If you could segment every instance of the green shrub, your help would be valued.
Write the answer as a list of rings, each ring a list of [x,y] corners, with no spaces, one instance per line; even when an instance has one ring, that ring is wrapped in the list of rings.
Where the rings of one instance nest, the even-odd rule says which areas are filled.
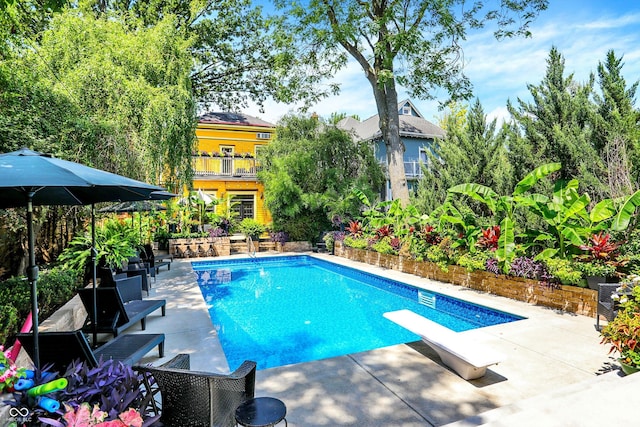
[[[379,253],[384,254],[397,254],[397,252],[392,246],[390,243],[388,238],[384,238],[379,240],[372,245],[372,249]]]
[[[366,238],[362,237],[346,236],[344,240],[344,245],[348,247],[351,247],[357,249],[367,249],[368,247],[368,241]]]
[[[440,246],[434,245],[429,247],[426,251],[426,259],[431,262],[436,263],[442,271],[447,272],[450,262],[446,252]]]
[[[19,330],[18,321],[18,310],[11,305],[0,305],[0,343],[6,343],[9,339],[15,332]]]
[[[457,265],[464,267],[469,271],[486,270],[486,263],[490,256],[489,252],[483,251],[478,251],[474,253],[466,253],[460,256],[457,261]]]
[[[587,282],[583,280],[582,272],[574,268],[572,263],[569,260],[557,258],[546,258],[544,261],[550,274],[564,285],[572,285],[585,287]]]
[[[259,236],[266,231],[266,227],[254,219],[250,218],[244,218],[238,225],[238,230],[246,236],[254,237]]]
[[[0,343],[5,342],[17,332],[31,310],[30,286],[25,277],[14,277],[0,283],[0,306],[2,310],[0,314],[0,326],[2,330],[0,334]],[[78,286],[78,274],[74,271],[61,268],[56,268],[49,270],[45,270],[40,273],[37,284],[39,316],[40,322],[44,320],[73,297]]]
[[[596,276],[609,277],[614,276],[616,272],[616,268],[612,265],[600,262],[577,262],[573,264],[573,268],[581,272],[584,278]]]

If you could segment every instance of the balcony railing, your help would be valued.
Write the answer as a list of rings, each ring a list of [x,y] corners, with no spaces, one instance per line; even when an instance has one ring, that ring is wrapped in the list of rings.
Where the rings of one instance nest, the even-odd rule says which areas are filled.
[[[419,178],[423,175],[421,167],[422,163],[418,161],[411,161],[407,162],[404,162],[405,172],[406,177],[409,178]]]
[[[423,163],[419,161],[404,161],[405,174],[406,178],[414,178],[412,179],[421,178],[423,175],[421,166]],[[386,162],[381,162],[381,165],[386,173],[388,166]]]
[[[229,157],[220,157],[192,156],[195,177],[215,176],[226,177],[248,177],[255,178],[260,168],[259,162],[255,158]]]

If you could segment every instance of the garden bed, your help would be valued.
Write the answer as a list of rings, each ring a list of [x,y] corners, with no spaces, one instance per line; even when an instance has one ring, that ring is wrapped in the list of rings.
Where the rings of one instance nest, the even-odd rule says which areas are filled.
[[[573,286],[559,285],[549,286],[538,281],[495,274],[484,271],[468,271],[464,268],[459,266],[449,266],[446,272],[442,270],[435,264],[430,262],[416,261],[408,257],[402,256],[382,254],[374,251],[346,247],[340,242],[336,242],[335,249],[335,255],[356,261],[415,275],[426,278],[449,283],[533,304],[591,317],[595,317],[597,305],[597,291],[590,289]]]

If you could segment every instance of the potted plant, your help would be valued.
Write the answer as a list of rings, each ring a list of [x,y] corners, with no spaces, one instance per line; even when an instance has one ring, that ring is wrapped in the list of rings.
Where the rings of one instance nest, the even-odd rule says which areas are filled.
[[[590,289],[597,289],[598,283],[605,283],[607,279],[614,276],[616,272],[616,267],[608,263],[595,260],[591,261],[574,263],[574,266],[577,270],[581,271],[587,282]]]
[[[325,244],[327,251],[333,255],[334,253],[335,241],[338,240],[343,240],[345,232],[341,232],[331,231],[326,233],[325,233],[323,237],[322,238]],[[340,233],[340,237],[337,237],[338,233]]]
[[[276,250],[283,252],[285,243],[289,240],[289,236],[287,232],[282,231],[274,232],[273,231],[269,233],[270,237],[270,241],[274,242]]]
[[[250,237],[252,240],[257,241],[259,237],[266,229],[264,225],[252,218],[244,218],[238,225],[238,230],[248,238]]]
[[[148,401],[142,391],[143,378],[130,367],[119,361],[108,360],[99,362],[98,366],[92,367],[78,361],[71,363],[62,377],[62,386],[46,394],[48,402],[55,402],[55,406],[43,405],[29,394],[29,388],[22,388],[11,395],[13,400],[6,401],[9,405],[28,409],[31,426],[62,426],[67,425],[105,427],[141,427],[145,422],[147,426],[159,419],[158,415],[146,412]],[[58,380],[58,374],[35,369],[32,376],[32,387]]]
[[[577,259],[583,262],[576,263],[575,267],[582,272],[588,283],[588,286],[592,289],[597,289],[597,284],[605,282],[607,278],[615,275],[616,271],[618,252],[620,244],[613,242],[610,234],[601,231],[597,234],[593,234],[589,239],[589,243],[578,247],[587,253],[578,256]]]
[[[612,299],[618,301],[619,309],[614,319],[605,326],[601,332],[602,339],[601,344],[611,344],[610,352],[617,352],[620,356],[619,361],[623,371],[626,375],[640,370],[640,276],[636,275],[629,275],[626,279],[621,282],[621,286],[616,290],[616,294],[612,295]]]

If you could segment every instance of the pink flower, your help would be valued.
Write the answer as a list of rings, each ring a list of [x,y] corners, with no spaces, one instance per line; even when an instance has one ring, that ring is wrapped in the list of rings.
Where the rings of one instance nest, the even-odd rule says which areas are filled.
[[[89,427],[97,425],[108,415],[104,412],[100,411],[98,405],[94,405],[93,410],[88,403],[82,403],[75,411],[71,406],[64,404],[66,411],[63,418],[67,423],[67,427]]]
[[[143,421],[141,416],[139,412],[133,408],[129,408],[128,410],[124,412],[119,415],[120,420],[122,420],[126,426],[131,427],[142,427]]]
[[[107,421],[97,424],[93,425],[96,427],[128,427],[120,420],[113,420],[111,421]]]

